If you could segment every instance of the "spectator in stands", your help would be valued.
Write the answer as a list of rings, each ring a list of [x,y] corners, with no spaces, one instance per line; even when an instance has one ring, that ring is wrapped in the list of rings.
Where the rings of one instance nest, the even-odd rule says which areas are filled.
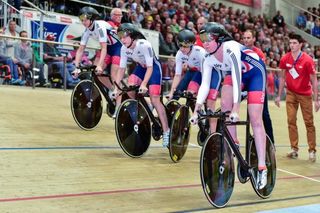
[[[13,59],[14,63],[18,65],[19,67],[19,72],[21,81],[22,80],[20,84],[25,84],[26,82],[28,72],[32,70],[33,53],[33,49],[31,47],[31,43],[24,39],[21,39],[21,43],[20,41],[15,47],[14,52],[14,57]],[[27,32],[25,31],[21,31],[18,35],[22,38],[27,38],[28,36]],[[33,76],[28,76],[31,77]]]
[[[153,28],[153,20],[152,16],[150,16],[145,20],[147,21],[143,24],[143,28],[150,30],[154,29]]]
[[[21,81],[18,76],[18,68],[16,64],[14,63],[13,62],[12,58],[7,56],[6,47],[6,43],[4,39],[2,38],[0,38],[0,63],[4,64],[9,66],[11,74],[11,83],[14,84],[19,84],[20,86]],[[2,31],[1,34],[3,33]]]
[[[318,58],[318,62],[320,66],[320,47],[319,47],[315,49],[315,51],[314,55],[317,60]]]
[[[142,21],[143,23],[144,17],[144,13],[141,5],[137,5],[136,10],[135,8],[134,14],[136,14],[136,18],[138,23],[141,25]]]
[[[172,33],[177,34],[178,34],[179,30],[180,32],[180,27],[178,23],[177,24],[177,19],[176,18],[172,18],[171,29]]]
[[[320,101],[318,98],[318,86],[315,67],[314,64],[313,59],[301,50],[304,40],[300,35],[294,33],[290,35],[290,47],[291,51],[283,56],[281,59],[279,67],[283,70],[280,80],[278,95],[275,100],[276,105],[280,108],[280,99],[285,83],[287,87],[286,104],[288,128],[291,147],[291,151],[287,155],[287,157],[295,159],[298,157],[298,151],[299,149],[298,144],[299,138],[298,140],[297,116],[297,112],[300,105],[307,132],[307,140],[309,147],[309,159],[312,163],[316,161],[316,132],[313,120],[313,116],[312,93],[314,97],[314,106],[316,113],[320,107]]]
[[[268,94],[270,94],[273,100],[278,91],[279,87],[279,81],[278,72],[273,70],[269,72],[267,78],[267,84],[268,90],[267,88]],[[271,68],[276,69],[278,68],[278,62],[276,61],[272,61],[270,65]]]
[[[261,49],[258,48],[254,46],[255,39],[255,35],[253,31],[251,30],[246,30],[243,35],[243,44],[252,50],[265,62],[266,57],[265,56]],[[263,117],[263,121],[266,133],[270,138],[272,142],[274,142],[273,129],[269,111],[268,106],[268,104],[267,89],[264,98]]]
[[[234,40],[240,43],[241,43],[241,36],[239,32],[237,32],[233,34],[233,36]]]
[[[312,30],[312,33],[311,34],[316,37],[320,39],[320,20],[318,17],[315,21],[315,24]]]
[[[208,22],[206,18],[202,17],[199,17],[197,20],[197,31],[198,33],[200,31],[203,26]],[[199,34],[197,33],[196,35],[196,40],[195,45],[203,47],[203,45],[200,39]]]
[[[186,28],[186,23],[185,19],[180,19],[179,22],[179,30],[187,29]]]
[[[306,26],[307,19],[303,11],[300,11],[300,12],[296,19],[296,26],[300,29],[304,29]]]
[[[14,39],[8,38],[9,39],[5,39],[6,43],[6,55],[9,57],[13,58],[14,56],[14,47],[19,41],[18,39]],[[10,20],[8,29],[6,29],[5,34],[6,35],[16,37],[19,35],[16,29],[16,22],[14,20]]]
[[[142,28],[142,26],[140,22],[138,21],[138,17],[136,13],[132,13],[132,15],[130,17],[130,22],[138,28]]]
[[[190,21],[187,23],[186,29],[187,29],[191,30],[195,35],[197,32],[197,31],[194,26],[194,23]]]
[[[314,25],[315,25],[313,16],[310,14],[308,14],[307,19],[305,30],[306,32],[311,34],[313,27],[314,29]]]
[[[280,11],[277,11],[277,14],[273,17],[273,21],[277,26],[278,27],[284,27],[285,25],[284,17],[281,15]]]
[[[163,42],[160,46],[159,44],[159,54],[162,55],[170,55],[174,56],[176,54],[177,50],[177,48],[174,40],[173,39],[174,37],[172,33],[168,33],[166,34],[166,38],[164,42],[164,44]]]
[[[113,8],[110,13],[110,20],[108,22],[116,31],[119,26],[120,26],[122,18],[122,12],[120,8]]]
[[[57,69],[58,73],[60,74],[61,78],[64,78],[65,74],[66,73],[67,86],[72,87],[76,85],[79,81],[78,77],[75,80],[72,76],[72,72],[74,71],[76,67],[71,63],[67,63],[66,59],[54,43],[45,43],[44,46],[44,53],[43,57],[44,61],[48,64],[48,66],[51,70],[52,73],[53,69]],[[45,37],[47,41],[55,41],[55,37],[53,34],[49,34]],[[65,71],[66,68],[66,72]]]
[[[175,65],[176,67],[175,61],[175,57],[171,57],[169,58],[168,58],[166,62],[160,63],[164,66],[162,66],[163,73],[165,73],[165,75],[163,76],[170,78],[171,81],[174,78],[175,74]]]

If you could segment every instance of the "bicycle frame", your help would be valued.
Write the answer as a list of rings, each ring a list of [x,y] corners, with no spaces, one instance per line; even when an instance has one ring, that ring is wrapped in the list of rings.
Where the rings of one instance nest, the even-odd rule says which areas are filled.
[[[148,105],[147,102],[144,97],[146,97],[142,94],[137,94],[137,101],[141,103],[145,108],[150,119],[151,119],[152,123],[156,125],[156,126],[154,127],[159,128],[161,129],[161,125],[157,119],[156,119]]]
[[[135,91],[136,93],[136,100],[141,103],[146,110],[148,115],[153,125],[154,124],[156,129],[161,129],[161,133],[162,132],[162,128],[160,122],[156,119],[151,110],[145,98],[146,95],[138,92],[138,87],[134,88],[136,87],[131,88],[126,85],[122,80],[121,83],[124,87],[125,88],[122,88],[115,82],[116,87],[120,90],[123,92],[121,93],[126,93],[131,91]]]
[[[199,120],[210,118],[216,118],[221,121],[221,125],[218,125],[217,128],[218,128],[216,132],[222,133],[221,134],[222,138],[226,137],[229,145],[234,154],[235,155],[244,171],[246,171],[251,175],[252,175],[251,168],[248,163],[249,159],[249,145],[251,137],[252,137],[250,133],[250,127],[249,114],[247,110],[247,119],[244,121],[231,122],[226,120],[228,117],[228,113],[225,112],[221,114],[222,113],[218,111],[220,114],[215,114],[208,115],[200,119]],[[245,138],[246,142],[245,151],[245,159],[243,156],[240,152],[238,148],[235,144],[233,139],[228,129],[228,126],[237,126],[239,125],[245,125],[246,127],[246,134]],[[223,160],[224,146],[220,146],[222,147],[221,151],[222,161],[223,163]],[[220,141],[223,142],[223,140]]]
[[[103,95],[105,98],[107,102],[110,106],[114,106],[115,108],[115,105],[111,98],[109,96],[108,91],[107,93],[106,88],[98,78],[98,77],[102,76],[100,77],[108,77],[110,81],[111,82],[112,82],[111,77],[110,75],[106,74],[96,75],[95,71],[93,69],[91,72],[91,81],[97,85],[100,91]]]
[[[241,166],[245,171],[249,171],[251,168],[248,163],[249,157],[249,151],[248,146],[249,148],[250,137],[252,137],[250,133],[250,127],[249,114],[247,111],[247,120],[245,121],[236,121],[238,122],[225,121],[226,117],[225,116],[221,126],[217,127],[220,129],[216,132],[220,132],[222,135],[222,137],[226,137],[229,145],[239,162]],[[240,152],[238,148],[235,144],[233,139],[227,127],[230,126],[237,126],[240,125],[245,125],[246,127],[246,134],[245,138],[246,142],[245,151],[245,160],[242,154]]]
[[[187,99],[186,100],[185,106],[186,106],[193,111],[195,106],[196,98],[193,97],[193,94],[187,91],[183,91],[185,92],[176,92],[178,93],[174,95]],[[202,122],[198,122],[198,126],[201,132],[205,132],[206,130],[205,126]]]

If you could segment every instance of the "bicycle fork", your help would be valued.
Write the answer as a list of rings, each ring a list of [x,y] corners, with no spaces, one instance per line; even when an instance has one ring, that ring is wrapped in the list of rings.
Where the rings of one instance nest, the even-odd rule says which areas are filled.
[[[161,127],[160,121],[157,120],[153,114],[146,101],[143,97],[138,97],[138,102],[139,102],[143,105],[146,110],[148,115],[151,120],[152,124],[152,135],[154,139],[158,141],[161,137],[162,133],[163,135],[162,129],[162,125]],[[138,95],[140,95],[139,93]]]

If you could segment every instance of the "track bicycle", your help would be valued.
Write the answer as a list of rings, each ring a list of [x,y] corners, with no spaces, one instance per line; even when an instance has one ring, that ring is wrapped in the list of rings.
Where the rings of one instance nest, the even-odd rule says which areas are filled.
[[[243,121],[232,122],[227,120],[229,116],[230,112],[223,112],[219,111],[215,112],[208,112],[207,114],[199,113],[199,120],[211,118],[218,118],[217,132],[210,134],[206,140],[201,152],[200,163],[200,174],[202,186],[205,196],[212,205],[218,208],[226,206],[233,192],[235,177],[234,156],[238,159],[237,173],[239,181],[244,184],[250,179],[252,187],[258,196],[264,199],[268,198],[271,194],[274,188],[276,180],[276,167],[275,148],[269,137],[266,138],[266,164],[268,172],[267,175],[267,184],[263,189],[258,189],[256,183],[258,168],[258,158],[256,150],[255,141],[254,137],[250,132],[249,114],[247,109],[247,119]],[[246,133],[245,156],[243,156],[234,141],[227,128],[227,127],[233,125],[246,125]]]
[[[190,108],[193,112],[194,108],[196,99],[193,93],[187,91],[181,92],[179,91],[174,93],[174,97],[179,98],[185,98],[186,100],[185,104],[180,105],[174,113],[170,129],[171,133],[170,135],[169,150],[172,161],[176,162],[180,161],[183,157],[187,149],[190,138],[190,125],[189,121],[190,117],[190,112],[189,114]],[[205,122],[198,122],[199,129],[198,133],[197,138],[199,145],[202,145],[205,141],[206,137],[208,136],[209,130],[209,124],[206,119]]]
[[[161,124],[159,118],[154,116],[145,98],[148,95],[139,93],[139,85],[132,86],[128,86],[122,81],[123,88],[116,84],[115,84],[122,93],[136,92],[136,99],[128,99],[121,103],[117,111],[115,122],[115,130],[118,142],[123,151],[129,156],[133,158],[137,158],[142,156],[148,149],[151,141],[151,137],[157,141],[161,139],[163,134]],[[177,102],[172,102],[166,105],[165,108],[167,114],[169,126],[173,115],[179,105]]]
[[[75,121],[80,128],[84,130],[92,130],[96,127],[100,120],[102,116],[103,110],[102,103],[103,105],[101,94],[104,96],[107,103],[107,107],[106,111],[108,116],[111,118],[115,111],[115,101],[109,97],[109,89],[105,87],[99,79],[95,71],[96,65],[80,66],[80,73],[79,78],[82,79],[74,88],[72,92],[71,99],[71,109],[73,117]],[[108,77],[111,83],[112,82],[109,74],[102,74],[98,76]]]

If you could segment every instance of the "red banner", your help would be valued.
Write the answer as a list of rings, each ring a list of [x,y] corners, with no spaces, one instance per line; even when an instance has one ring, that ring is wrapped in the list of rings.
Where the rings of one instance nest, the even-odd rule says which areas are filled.
[[[253,7],[253,0],[228,0],[231,2],[238,3],[239,4],[248,6]]]

